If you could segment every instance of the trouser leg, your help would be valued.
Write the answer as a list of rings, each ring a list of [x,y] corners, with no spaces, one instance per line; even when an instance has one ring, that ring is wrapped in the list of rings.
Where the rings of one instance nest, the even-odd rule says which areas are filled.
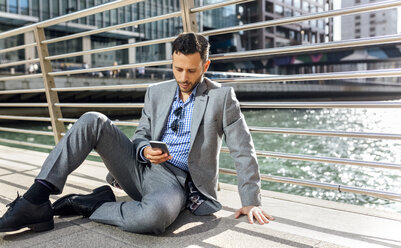
[[[94,112],[90,112],[83,115],[72,127],[56,146],[46,159],[37,178],[47,181],[54,185],[57,189],[54,193],[60,193],[63,189],[68,175],[81,165],[92,149],[96,150],[102,158],[107,168],[116,179],[121,186],[133,199],[141,199],[141,184],[144,167],[137,163],[135,151],[133,144],[126,135],[111,122],[107,117],[102,114]]]
[[[158,234],[164,232],[167,227],[173,223],[185,206],[186,200],[185,190],[182,184],[175,174],[161,165],[152,165],[144,176],[142,184],[143,196],[142,201],[116,202],[108,202],[99,207],[90,217],[90,219],[97,222],[119,226],[123,230],[138,233],[153,233]]]

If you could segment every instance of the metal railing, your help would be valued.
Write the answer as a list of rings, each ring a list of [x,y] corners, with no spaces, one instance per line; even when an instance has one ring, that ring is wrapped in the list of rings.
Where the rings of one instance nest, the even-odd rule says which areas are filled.
[[[35,42],[0,50],[0,54],[26,49],[35,46],[38,51],[39,58],[30,59],[2,64],[0,68],[4,68],[31,63],[40,63],[42,73],[25,75],[1,77],[1,81],[43,78],[44,88],[38,89],[0,90],[0,95],[13,94],[45,93],[47,102],[43,103],[0,103],[0,107],[33,108],[49,108],[49,117],[0,115],[0,119],[9,120],[51,122],[53,132],[49,132],[1,127],[0,131],[41,135],[53,135],[56,143],[60,140],[65,133],[64,123],[74,123],[77,119],[63,118],[62,108],[142,108],[144,103],[102,103],[98,104],[80,103],[59,103],[58,93],[65,92],[93,91],[122,89],[147,88],[151,83],[105,86],[76,87],[58,88],[54,82],[54,77],[66,75],[164,65],[169,65],[173,62],[169,59],[165,60],[95,68],[52,72],[51,61],[79,56],[87,55],[132,48],[172,42],[176,37],[167,37],[153,40],[137,42],[110,47],[56,55],[48,54],[48,45],[59,42],[111,31],[157,21],[181,17],[184,31],[197,31],[196,13],[219,8],[229,5],[255,1],[253,0],[235,0],[204,6],[194,7],[194,0],[180,0],[180,11],[98,29],[46,40],[44,29],[48,27],[109,10],[137,3],[144,0],[118,0],[112,2],[5,32],[0,33],[0,40],[29,32],[34,32]],[[401,35],[387,35],[383,36],[314,44],[263,49],[249,51],[210,55],[211,60],[222,60],[264,56],[275,56],[317,51],[338,50],[352,47],[354,48],[387,44],[396,44],[401,43]],[[260,22],[201,32],[204,36],[210,36],[264,28],[307,21],[392,8],[401,7],[401,1],[396,0],[368,4],[337,10],[331,10],[319,13]],[[298,75],[284,75],[219,79],[218,82],[235,84],[298,81],[362,78],[389,77],[401,77],[401,68],[379,70],[308,74]],[[401,108],[401,102],[368,102],[363,102],[241,102],[241,108],[263,109],[280,108]],[[290,129],[271,127],[249,127],[252,133],[322,136],[357,138],[401,140],[401,134],[383,133],[344,132],[340,131]],[[324,183],[285,177],[271,176],[262,174],[262,180],[306,186],[368,195],[386,199],[401,200],[401,193],[388,192],[334,184]],[[257,156],[295,160],[341,164],[400,170],[401,164],[354,160],[339,158],[314,156],[263,151],[257,151]],[[52,146],[0,138],[0,142],[51,149]],[[115,121],[117,125],[128,126],[137,126],[138,122]],[[235,175],[235,171],[221,168],[220,173]],[[222,148],[221,152],[228,152],[227,148]]]

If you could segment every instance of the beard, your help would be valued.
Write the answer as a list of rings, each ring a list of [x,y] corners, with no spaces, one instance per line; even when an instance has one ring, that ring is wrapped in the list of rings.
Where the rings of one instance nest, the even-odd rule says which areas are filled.
[[[191,93],[196,86],[203,80],[203,74],[201,74],[196,80],[192,82],[190,81],[178,81],[176,78],[176,81],[179,87],[181,92],[186,93]]]

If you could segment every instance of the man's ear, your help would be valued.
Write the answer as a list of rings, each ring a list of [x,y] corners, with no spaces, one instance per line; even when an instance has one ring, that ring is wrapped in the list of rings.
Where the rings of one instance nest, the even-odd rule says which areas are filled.
[[[205,73],[207,71],[210,65],[211,61],[209,60],[208,60],[204,63],[203,68],[204,66],[203,71]]]

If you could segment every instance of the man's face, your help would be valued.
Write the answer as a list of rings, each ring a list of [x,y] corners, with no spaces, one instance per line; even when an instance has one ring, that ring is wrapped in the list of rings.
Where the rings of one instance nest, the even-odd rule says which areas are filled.
[[[196,86],[202,79],[204,72],[206,72],[209,66],[210,61],[206,61],[203,65],[200,54],[197,51],[197,53],[185,55],[181,53],[173,53],[172,59],[173,61],[173,73],[181,92],[184,93],[190,94]]]

